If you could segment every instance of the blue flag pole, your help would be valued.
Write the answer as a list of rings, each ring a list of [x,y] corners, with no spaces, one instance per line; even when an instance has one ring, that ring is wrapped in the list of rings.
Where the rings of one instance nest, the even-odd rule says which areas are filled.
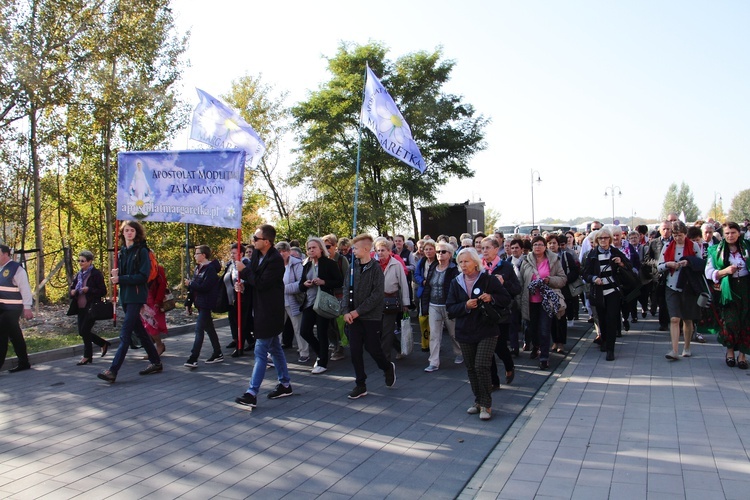
[[[358,200],[359,181],[361,154],[362,126],[362,122],[361,111],[360,114],[358,133],[358,145],[356,165],[354,201],[353,214],[352,238],[356,237],[357,233],[357,222]],[[354,269],[354,256],[352,251],[350,258],[350,266],[349,298],[350,309],[353,304],[353,291]],[[364,74],[363,95],[363,106],[365,98],[367,79],[367,65]]]

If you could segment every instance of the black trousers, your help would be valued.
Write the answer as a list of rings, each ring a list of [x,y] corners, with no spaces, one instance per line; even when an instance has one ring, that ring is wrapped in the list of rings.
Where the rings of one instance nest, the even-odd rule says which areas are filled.
[[[347,325],[351,354],[351,358],[355,373],[355,381],[357,386],[365,386],[367,376],[365,371],[364,362],[364,351],[367,351],[379,368],[385,373],[391,368],[391,364],[387,361],[381,345],[381,330],[382,322],[379,320],[361,320],[357,319],[351,325]]]
[[[621,307],[622,295],[618,292],[614,292],[604,296],[604,303],[603,307],[597,307],[597,312],[603,344],[607,351],[614,351],[616,336],[619,330],[621,323]]]
[[[508,347],[508,341],[510,325],[508,324],[500,324],[500,334],[494,352],[503,363],[506,372],[514,370],[514,362],[510,351]],[[493,386],[500,386],[500,379],[498,375],[498,366],[493,355],[490,372]]]
[[[19,324],[19,320],[23,311],[22,309],[7,309],[5,310],[0,310],[0,369],[4,363],[7,353],[9,339],[13,347],[18,359],[18,366],[29,366],[30,364],[28,357],[26,344]]]
[[[92,343],[102,348],[106,343],[106,341],[97,335],[92,333],[92,329],[96,321],[89,314],[88,308],[84,308],[83,310],[79,310],[77,317],[78,334],[82,337],[84,345],[84,352],[83,357],[91,359],[93,354],[93,350]]]
[[[328,333],[330,320],[315,313],[312,306],[303,309],[300,330],[301,336],[310,346],[318,358],[318,365],[327,368],[329,358],[328,345]],[[317,339],[313,331],[316,326],[317,334]]]

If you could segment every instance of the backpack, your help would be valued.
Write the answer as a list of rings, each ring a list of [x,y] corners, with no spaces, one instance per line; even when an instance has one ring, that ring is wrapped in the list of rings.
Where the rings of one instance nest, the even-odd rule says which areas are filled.
[[[158,277],[158,262],[156,258],[155,254],[152,249],[148,249],[150,262],[151,265],[149,277],[147,282],[150,283]]]

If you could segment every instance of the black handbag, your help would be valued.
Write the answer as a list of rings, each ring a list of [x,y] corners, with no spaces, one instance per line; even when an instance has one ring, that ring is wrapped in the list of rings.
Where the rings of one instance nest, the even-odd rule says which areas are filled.
[[[390,297],[388,296],[384,297],[384,306],[383,313],[399,313],[403,311],[400,298],[397,294],[396,296]]]
[[[95,321],[112,319],[114,316],[114,306],[112,302],[108,301],[100,301],[92,304],[89,310],[89,314]]]

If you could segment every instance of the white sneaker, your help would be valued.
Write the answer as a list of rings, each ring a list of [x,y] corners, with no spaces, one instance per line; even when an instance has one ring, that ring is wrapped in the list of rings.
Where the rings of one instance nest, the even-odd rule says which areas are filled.
[[[316,366],[312,369],[311,373],[314,374],[321,374],[327,371],[327,369],[326,367],[318,366],[316,363]]]
[[[455,364],[460,364],[464,362],[464,359],[462,355],[457,355],[454,361]]]
[[[682,355],[682,357],[691,357],[691,352],[689,348],[683,348]]]
[[[487,421],[485,420],[490,420],[491,416],[491,408],[484,407],[480,407],[480,413],[479,418],[482,420]]]
[[[673,360],[677,360],[679,359],[675,351],[673,350],[671,350],[665,355],[666,359]]]
[[[424,369],[424,371],[429,373],[437,371],[440,368],[438,367],[433,365],[429,365],[428,367]]]

